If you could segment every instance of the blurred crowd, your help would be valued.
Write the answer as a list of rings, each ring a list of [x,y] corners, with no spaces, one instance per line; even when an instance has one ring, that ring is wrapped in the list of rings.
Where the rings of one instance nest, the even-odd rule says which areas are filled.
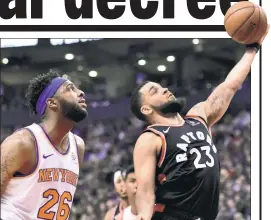
[[[220,149],[221,173],[221,189],[219,213],[217,220],[251,220],[251,207],[250,203],[251,195],[251,157],[250,150],[251,144],[250,125],[250,113],[244,111],[239,113],[235,118],[227,114],[222,123],[219,124],[212,129],[215,145]]]
[[[3,112],[11,110],[22,110],[27,108],[25,104],[25,97],[27,87],[25,86],[17,86],[15,87],[7,86],[1,83],[0,86],[0,95],[1,107],[1,111]]]
[[[14,87],[1,83],[0,86],[0,97],[1,111],[5,112],[6,111],[10,111],[27,110],[27,106],[25,104],[25,95],[27,91],[27,85],[18,85]],[[101,84],[95,85],[89,85],[89,93],[87,93],[87,100],[90,101],[99,101],[101,102],[107,100],[107,97],[105,89],[105,84]],[[81,88],[85,91],[87,90],[83,88]]]
[[[112,207],[117,203],[118,199],[113,186],[113,173],[117,168],[121,167],[125,168],[132,163],[132,154],[135,141],[142,131],[146,124],[132,117],[113,120],[97,121],[89,122],[88,127],[80,128],[75,128],[73,132],[79,135],[85,140],[86,146],[86,150],[83,167],[80,171],[80,176],[70,217],[70,220],[98,220],[103,218],[107,210]],[[212,133],[215,145],[219,150],[221,162],[221,189],[219,213],[217,220],[251,220],[250,215],[251,210],[250,201],[250,182],[251,178],[250,165],[250,112],[242,111],[236,116],[226,114],[220,122],[212,128]],[[5,127],[1,126],[1,141],[19,127]]]

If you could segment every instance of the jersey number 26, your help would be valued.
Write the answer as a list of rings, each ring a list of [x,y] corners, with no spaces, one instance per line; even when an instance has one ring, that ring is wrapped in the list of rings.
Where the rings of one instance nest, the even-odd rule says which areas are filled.
[[[70,212],[70,208],[68,204],[64,202],[68,201],[70,202],[72,201],[72,197],[71,193],[66,191],[60,196],[57,190],[55,189],[49,189],[43,193],[43,198],[49,198],[50,196],[50,200],[47,202],[39,209],[37,217],[40,219],[53,220],[56,214],[56,220],[64,220],[68,219]],[[49,211],[54,205],[58,205],[57,213],[53,211]]]

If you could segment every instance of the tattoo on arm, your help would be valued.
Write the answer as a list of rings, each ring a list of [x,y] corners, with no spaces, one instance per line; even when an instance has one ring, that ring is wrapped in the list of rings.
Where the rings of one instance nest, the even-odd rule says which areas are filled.
[[[228,88],[222,84],[216,88],[208,98],[206,101],[197,104],[187,113],[188,117],[190,115],[194,115],[202,117],[206,122],[208,126],[211,126],[221,118],[224,114],[228,108],[231,101],[235,93],[235,91],[231,89]]]
[[[234,95],[234,92],[230,90],[231,91],[224,90],[226,91],[218,91],[213,93],[208,99],[208,111],[207,115],[208,119],[209,122],[213,123],[221,118],[224,114],[228,108],[231,101]]]
[[[210,98],[209,102],[209,106],[211,113],[210,115],[209,113],[209,117],[208,119],[212,121],[212,119],[216,118],[217,117],[218,117],[220,111],[219,111],[222,105],[223,107],[224,103],[224,100],[219,97],[220,96],[215,95],[215,96]]]

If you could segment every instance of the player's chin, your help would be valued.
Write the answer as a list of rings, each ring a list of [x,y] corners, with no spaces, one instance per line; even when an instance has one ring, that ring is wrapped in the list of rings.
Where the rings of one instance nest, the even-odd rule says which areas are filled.
[[[80,110],[84,113],[85,117],[89,114],[88,113],[87,108],[83,108]]]
[[[85,107],[79,106],[78,111],[79,114],[80,112],[80,115],[84,118],[88,116],[88,114],[87,107]]]
[[[82,112],[87,112],[87,105],[86,104],[82,105],[84,103],[79,103],[79,105],[77,105],[77,109]]]

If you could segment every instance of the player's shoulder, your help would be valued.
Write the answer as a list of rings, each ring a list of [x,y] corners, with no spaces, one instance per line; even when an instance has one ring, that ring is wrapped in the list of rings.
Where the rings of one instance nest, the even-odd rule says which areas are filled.
[[[9,150],[18,150],[27,154],[28,153],[34,150],[35,150],[35,138],[31,131],[25,128],[23,128],[15,132],[9,136],[2,142],[1,147],[5,148],[6,147],[11,149]]]
[[[151,150],[151,149],[155,151],[163,144],[164,139],[165,138],[160,135],[156,133],[152,132],[146,132],[148,131],[144,132],[138,137],[138,138],[136,142],[135,149],[135,150],[139,151],[139,152],[143,150],[144,151],[148,149]],[[147,149],[146,147],[147,145]]]
[[[151,129],[145,129],[147,130],[143,130],[145,131],[138,137],[137,142],[148,142],[150,141],[155,142],[153,141],[158,140],[160,139],[158,135],[150,130]]]
[[[114,214],[116,210],[117,206],[115,206],[111,208],[106,212],[104,219],[105,220],[112,220],[114,216]]]
[[[79,159],[80,165],[82,165],[85,151],[85,144],[83,139],[77,135],[74,134],[74,136],[76,143],[77,146]]]
[[[85,149],[85,143],[83,139],[77,135],[74,134],[75,139],[78,147],[82,149]]]
[[[171,130],[176,127],[179,127],[179,125],[175,126],[176,125],[164,124],[154,124],[149,126],[145,129],[144,133],[145,132],[151,132],[158,136],[162,137],[164,137],[162,138],[167,137],[168,134],[171,133]]]
[[[202,123],[207,127],[209,127],[206,112],[206,101],[198,103],[191,108],[187,113],[185,117],[187,119],[200,121]]]

